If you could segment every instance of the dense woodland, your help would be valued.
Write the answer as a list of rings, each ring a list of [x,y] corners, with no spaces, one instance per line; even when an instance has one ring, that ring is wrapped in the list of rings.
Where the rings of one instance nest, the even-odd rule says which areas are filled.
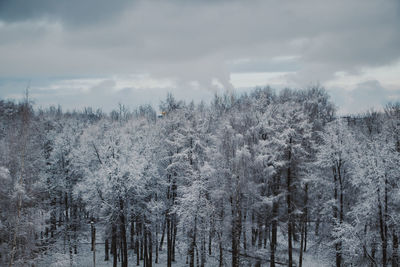
[[[283,90],[278,93],[268,87],[238,96],[230,93],[218,95],[209,103],[183,103],[169,94],[158,109],[164,113],[159,116],[152,106],[142,106],[132,111],[122,105],[109,114],[87,108],[82,111],[63,112],[60,106],[40,110],[26,98],[19,103],[0,99],[0,266],[37,266],[39,260],[49,256],[54,262],[64,254],[68,266],[76,266],[76,257],[86,248],[95,246],[105,252],[103,258],[96,258],[98,262],[108,261],[111,266],[153,266],[157,263],[174,267],[179,257],[189,267],[200,266],[305,266],[302,259],[309,254],[321,254],[329,266],[399,266],[400,202],[400,104],[389,104],[380,111],[371,111],[355,116],[337,116],[327,93],[321,87],[302,90]]]

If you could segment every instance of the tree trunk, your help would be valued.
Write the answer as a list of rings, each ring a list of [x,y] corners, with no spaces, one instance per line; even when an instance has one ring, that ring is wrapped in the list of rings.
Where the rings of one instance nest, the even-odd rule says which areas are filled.
[[[135,233],[134,220],[133,215],[132,213],[131,217],[130,238],[130,249],[134,249],[134,237]]]
[[[175,251],[176,245],[177,227],[177,220],[175,215],[173,215],[173,227],[172,244],[172,259],[171,259],[174,263],[175,261],[175,253],[176,255]]]
[[[92,217],[91,226],[91,251],[93,251],[95,246],[96,232],[96,228],[95,228],[93,219]]]
[[[193,228],[190,234],[191,240],[191,241],[189,249],[189,267],[194,267],[195,250],[196,242],[197,224],[197,215],[195,218],[194,226],[194,230]]]
[[[164,241],[166,226],[166,219],[165,219],[162,225],[162,234],[159,247],[159,251],[162,251],[162,249]]]
[[[263,248],[266,249],[267,245],[267,238],[269,238],[270,232],[270,223],[268,219],[266,219],[264,226],[264,231],[263,244]]]
[[[126,229],[126,225],[124,211],[124,205],[122,200],[119,201],[120,207],[120,228],[121,240],[122,244],[121,251],[122,256],[121,267],[128,267],[128,259],[127,244]]]
[[[222,242],[222,238],[220,235],[219,242],[219,267],[223,267],[223,247]]]
[[[306,184],[305,187],[305,193],[304,210],[304,244],[303,251],[306,252],[307,246],[307,235],[308,217],[308,184]]]
[[[166,224],[167,238],[167,267],[172,267],[172,238],[171,227],[170,214],[167,214]]]
[[[196,266],[199,267],[199,255],[197,246],[195,247],[196,253]]]
[[[241,212],[240,197],[239,188],[237,188],[234,197],[231,197],[232,215],[232,267],[239,267],[240,263],[240,246],[241,224]],[[239,180],[239,177],[236,178]]]
[[[143,233],[144,239],[144,258],[143,265],[144,267],[148,267],[149,265],[148,249],[147,232],[146,227],[144,227],[144,235]]]
[[[213,231],[213,227],[214,227],[213,225],[211,229],[210,227],[209,233],[208,246],[208,253],[210,257],[212,254],[212,243]]]
[[[338,206],[339,202],[338,191],[338,182],[337,169],[339,172],[340,166],[341,165],[337,165],[339,166],[333,167],[334,187],[334,193],[335,205],[333,208],[334,217],[336,222],[339,216]],[[336,242],[335,244],[336,258],[336,267],[340,267],[341,265],[341,244],[340,242]]]
[[[218,237],[219,253],[219,267],[223,267],[223,228],[223,224],[224,212],[223,203],[219,203],[219,214],[218,212],[219,222],[218,229],[216,232]]]
[[[288,229],[288,265],[289,267],[293,266],[292,249],[293,251],[292,244],[292,235],[293,237],[292,230],[292,225],[289,221],[287,225]]]
[[[372,247],[371,250],[371,256],[372,260],[371,267],[375,267],[377,266],[375,258],[376,249],[376,245],[375,242],[370,246]]]
[[[200,267],[204,267],[206,262],[206,238],[204,234],[204,230],[202,236],[201,248],[201,252]]]
[[[149,259],[149,263],[148,267],[152,267],[152,251],[153,247],[152,240],[152,234],[149,230],[148,235],[148,247]]]
[[[399,266],[398,251],[399,242],[398,241],[398,237],[396,232],[394,228],[393,231],[392,236],[393,234],[392,241],[392,267],[397,267]]]
[[[239,247],[237,233],[237,223],[235,218],[233,223],[232,230],[232,267],[239,267]]]
[[[385,174],[385,179],[384,204],[384,213],[383,217],[384,225],[384,234],[385,240],[384,244],[385,258],[385,262],[384,266],[388,265],[387,264],[387,255],[388,237],[388,181],[386,176]]]
[[[156,230],[155,245],[156,246],[155,249],[155,254],[156,252],[155,259],[155,263],[158,263],[159,251],[158,235],[159,224],[157,219],[156,224]]]
[[[262,243],[263,239],[262,237],[263,233],[262,228],[262,222],[260,217],[262,216],[258,216],[258,226],[257,224],[258,230],[258,248],[261,249],[262,247]]]
[[[305,228],[304,230],[305,221],[304,223],[302,220],[300,229],[301,233],[300,243],[299,258],[299,267],[302,267],[303,254],[304,244],[304,232]]]
[[[111,249],[113,256],[113,267],[117,267],[117,231],[116,226],[113,222],[112,229],[112,240]]]
[[[74,253],[75,255],[78,254],[77,251],[77,246],[78,240],[77,236],[78,236],[77,232],[78,218],[78,205],[76,204],[74,204],[73,211],[73,225],[74,239],[74,243],[73,245],[74,249]]]
[[[272,206],[272,216],[271,227],[270,254],[270,267],[275,267],[275,255],[277,244],[277,236],[278,218],[278,214],[279,204],[276,198],[279,192],[279,175],[281,174],[277,174],[274,178],[273,189],[272,187],[274,198]]]
[[[319,216],[318,216],[315,223],[315,236],[319,236],[319,230],[320,220]]]
[[[105,240],[105,261],[108,261],[109,259],[109,242],[107,237]]]
[[[172,214],[171,223],[170,225],[171,229],[170,237],[171,239],[171,261],[174,262],[175,262],[175,249],[176,245],[177,225],[177,219],[175,214]],[[171,195],[172,203],[176,203],[175,202],[177,195],[177,189],[176,178],[176,174],[174,174],[174,176],[172,180]]]
[[[287,203],[287,211],[288,217],[287,221],[288,235],[288,267],[292,267],[293,265],[292,252],[292,240],[293,232],[292,225],[293,227],[292,220],[292,205],[291,198],[292,194],[291,189],[291,165],[290,167],[291,161],[291,148],[289,149],[288,158],[289,166],[287,172],[287,199],[286,197]],[[290,145],[291,143],[291,138],[290,140]]]
[[[247,244],[246,229],[246,227],[247,213],[246,209],[244,209],[244,213],[243,217],[244,222],[243,227],[243,249],[245,253],[247,249]]]
[[[140,264],[140,247],[139,243],[140,235],[140,226],[139,219],[137,216],[136,221],[136,238],[135,242],[136,256],[136,265],[139,266]]]
[[[381,239],[382,255],[382,266],[385,267],[387,264],[386,260],[387,258],[387,239],[385,234],[386,224],[385,226],[384,216],[381,203],[379,193],[380,195],[380,191],[378,187],[377,193],[378,191],[378,205],[379,217],[380,235]]]
[[[141,221],[139,225],[140,229],[139,232],[140,230],[140,260],[144,260],[144,221]]]

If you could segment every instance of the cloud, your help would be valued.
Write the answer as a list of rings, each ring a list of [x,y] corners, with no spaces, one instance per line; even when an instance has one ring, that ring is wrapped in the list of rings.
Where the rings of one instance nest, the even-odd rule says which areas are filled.
[[[397,1],[385,1],[367,0],[362,2],[341,0],[329,3],[313,0],[284,2],[275,0],[265,1],[205,1],[138,1],[134,2],[118,1],[57,1],[43,0],[35,2],[18,1],[2,1],[0,18],[3,22],[0,32],[5,39],[17,40],[13,44],[0,46],[0,54],[10,66],[0,68],[1,75],[40,74],[56,73],[60,74],[125,72],[136,71],[179,76],[211,76],[207,70],[211,67],[216,76],[224,76],[228,61],[247,57],[256,63],[260,59],[270,59],[277,56],[301,55],[302,75],[310,78],[312,71],[321,72],[321,81],[337,70],[353,70],[360,66],[385,64],[400,57],[398,26],[400,22]],[[28,28],[41,32],[40,40],[23,32],[17,37],[19,30]],[[70,28],[70,24],[81,26]]]
[[[367,109],[382,110],[385,105],[390,102],[395,102],[400,100],[400,86],[395,90],[390,90],[382,86],[380,82],[376,80],[370,80],[360,83],[356,84],[355,87],[350,90],[348,90],[341,88],[337,88],[333,87],[328,89],[334,101],[338,106],[341,114],[355,114],[362,113],[367,111]]]
[[[135,108],[143,104],[151,104],[156,110],[161,100],[167,96],[167,93],[172,93],[188,103],[193,100],[197,103],[201,101],[209,101],[214,97],[214,92],[210,90],[205,90],[195,83],[187,84],[184,86],[178,86],[168,80],[158,80],[146,75],[116,75],[105,78],[67,79],[51,79],[35,80],[30,83],[24,79],[18,80],[0,80],[0,99],[8,99],[19,100],[23,98],[25,88],[29,85],[29,94],[31,100],[38,107],[48,107],[54,105],[60,105],[67,110],[81,109],[88,106],[108,112],[117,107],[119,103],[126,105],[129,108]]]
[[[58,1],[44,0],[33,1],[13,0],[0,0],[0,79],[18,78],[37,79],[60,77],[70,77],[76,79],[96,77],[100,79],[108,79],[114,75],[148,75],[158,81],[168,81],[182,91],[194,84],[200,89],[219,90],[220,85],[228,89],[248,81],[234,81],[231,77],[246,77],[245,73],[261,76],[257,73],[284,73],[274,80],[274,84],[301,87],[318,82],[322,84],[335,79],[338,72],[346,72],[356,76],[362,74],[364,69],[389,66],[400,59],[400,35],[398,29],[400,22],[400,2],[396,0],[366,0],[361,2],[357,0],[341,0],[328,2],[316,0],[290,1],[267,0],[233,1],[185,1],[181,0],[153,1],[62,0]],[[377,80],[383,85],[382,79],[370,76],[369,80]],[[395,79],[393,87],[399,86],[400,80]],[[153,83],[149,88],[164,87]]]
[[[30,21],[45,18],[53,20],[60,20],[68,26],[78,26],[88,24],[99,23],[108,19],[112,18],[120,13],[131,1],[125,0],[114,1],[102,0],[84,0],[86,1],[74,0],[61,1],[43,0],[28,1],[22,0],[0,0],[0,19],[6,22],[11,22]]]

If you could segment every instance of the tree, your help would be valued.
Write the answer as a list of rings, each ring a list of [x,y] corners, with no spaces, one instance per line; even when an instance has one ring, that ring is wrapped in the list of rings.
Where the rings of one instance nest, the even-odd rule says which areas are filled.
[[[317,156],[318,160],[318,165],[323,169],[324,181],[331,185],[328,189],[332,192],[328,195],[333,195],[333,199],[329,201],[334,227],[332,232],[332,236],[336,254],[336,266],[340,267],[343,263],[342,256],[342,241],[343,237],[341,229],[345,221],[345,215],[347,211],[345,209],[345,193],[350,191],[348,187],[350,186],[349,176],[352,172],[354,167],[353,159],[356,143],[350,131],[347,129],[344,121],[338,119],[328,124],[322,134],[322,139],[324,143],[321,146]]]
[[[124,267],[128,266],[127,237],[126,231],[129,206],[129,198],[131,194],[139,196],[142,194],[142,186],[141,181],[145,159],[140,156],[140,148],[132,143],[131,133],[129,131],[133,125],[126,125],[126,127],[119,127],[119,122],[109,125],[110,121],[101,121],[99,124],[95,125],[87,130],[82,137],[83,151],[77,152],[81,155],[80,162],[85,169],[87,179],[82,182],[76,190],[79,195],[84,199],[91,208],[89,209],[93,218],[102,216],[106,222],[111,222],[111,229],[114,234],[118,227],[121,244],[122,257],[121,266]],[[101,210],[100,214],[97,214],[96,210]],[[114,249],[114,258],[117,256]]]

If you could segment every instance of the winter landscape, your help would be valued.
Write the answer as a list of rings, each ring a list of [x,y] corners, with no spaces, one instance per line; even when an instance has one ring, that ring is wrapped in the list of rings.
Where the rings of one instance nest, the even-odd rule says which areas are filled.
[[[55,267],[124,267],[133,266],[156,267],[262,267],[399,266],[400,206],[400,4],[397,0],[333,1],[218,0],[212,1],[187,0],[149,1],[66,0],[54,1],[0,0],[0,266]]]

